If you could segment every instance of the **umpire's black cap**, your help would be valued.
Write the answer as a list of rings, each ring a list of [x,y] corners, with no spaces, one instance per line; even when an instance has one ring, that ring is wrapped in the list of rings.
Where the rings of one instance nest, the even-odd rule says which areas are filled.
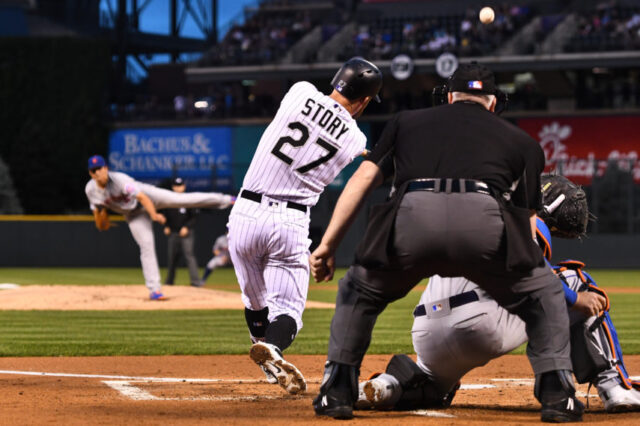
[[[461,92],[487,94],[496,94],[496,87],[494,74],[490,69],[474,61],[468,64],[460,64],[448,82],[448,92]]]
[[[353,100],[368,96],[373,97],[376,102],[380,102],[380,98],[378,94],[382,86],[382,74],[378,67],[372,63],[361,57],[353,57],[343,64],[334,77],[331,82],[331,86],[349,100]]]

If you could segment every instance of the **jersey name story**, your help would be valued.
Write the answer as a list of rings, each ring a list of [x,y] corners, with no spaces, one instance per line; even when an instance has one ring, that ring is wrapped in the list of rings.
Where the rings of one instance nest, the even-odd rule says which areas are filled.
[[[315,106],[315,111],[311,117],[312,120],[317,122],[320,127],[324,128],[326,132],[332,136],[337,140],[345,133],[349,130],[349,129],[338,116],[334,117],[334,113],[330,109],[326,109],[322,104],[318,103],[309,97],[305,103],[305,108],[301,111],[301,115],[308,116],[313,112]],[[334,136],[334,134],[338,129],[338,134]],[[323,110],[325,111],[321,114],[320,114]]]

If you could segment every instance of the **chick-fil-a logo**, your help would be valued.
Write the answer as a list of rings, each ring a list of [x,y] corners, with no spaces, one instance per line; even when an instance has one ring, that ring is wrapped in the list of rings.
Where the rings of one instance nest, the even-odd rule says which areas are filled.
[[[538,134],[540,144],[544,152],[547,165],[555,164],[559,161],[564,160],[568,157],[567,148],[565,144],[562,141],[570,137],[572,130],[571,126],[567,125],[561,125],[555,121],[550,124],[543,125],[542,129]]]

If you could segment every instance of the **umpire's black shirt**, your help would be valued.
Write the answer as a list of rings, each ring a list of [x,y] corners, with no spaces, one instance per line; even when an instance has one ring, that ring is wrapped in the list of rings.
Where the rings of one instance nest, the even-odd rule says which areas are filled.
[[[526,165],[527,200],[526,204],[522,185],[514,192],[513,199],[517,206],[538,210],[541,206],[540,177],[545,163],[544,154],[538,142],[520,129],[474,102],[464,101],[431,108],[399,112],[388,122],[378,142],[367,159],[379,165],[389,156],[393,157],[395,168],[394,187],[400,187],[405,181],[420,178],[460,178],[481,180],[500,192],[507,192],[514,181],[521,177]],[[394,173],[383,167],[383,174]]]
[[[167,220],[165,226],[170,228],[172,232],[178,233],[182,227],[186,227],[191,230],[195,224],[197,209],[179,208],[171,208],[163,211],[164,214]]]

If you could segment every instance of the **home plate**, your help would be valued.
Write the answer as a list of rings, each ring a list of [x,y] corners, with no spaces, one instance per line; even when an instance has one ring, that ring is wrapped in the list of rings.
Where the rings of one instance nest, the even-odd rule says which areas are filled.
[[[11,283],[0,283],[0,290],[11,289],[12,289],[20,287],[20,285],[19,284]]]
[[[417,415],[430,417],[449,418],[455,418],[455,416],[450,414],[440,412],[431,410],[414,410],[416,411],[411,411],[411,413]]]

